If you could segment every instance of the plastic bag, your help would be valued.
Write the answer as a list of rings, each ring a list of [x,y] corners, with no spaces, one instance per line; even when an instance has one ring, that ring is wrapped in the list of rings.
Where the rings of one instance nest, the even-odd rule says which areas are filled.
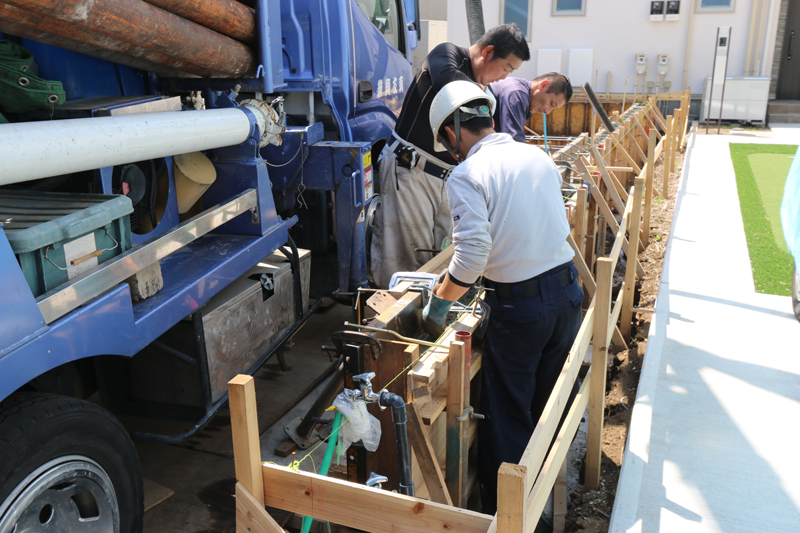
[[[333,403],[334,407],[343,414],[346,420],[342,422],[338,437],[339,444],[338,448],[343,456],[352,443],[361,440],[365,448],[369,451],[377,451],[381,436],[381,426],[378,420],[367,412],[366,403],[355,398],[355,391],[346,389],[337,396]]]

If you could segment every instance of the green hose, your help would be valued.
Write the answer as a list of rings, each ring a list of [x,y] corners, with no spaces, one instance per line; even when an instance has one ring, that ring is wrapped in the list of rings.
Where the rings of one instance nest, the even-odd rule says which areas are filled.
[[[331,462],[334,450],[336,446],[338,438],[338,434],[341,424],[342,414],[337,410],[334,419],[331,434],[329,438],[325,454],[321,466],[319,474],[323,475],[327,475]],[[309,516],[303,518],[302,527],[299,533],[309,533],[313,518]]]

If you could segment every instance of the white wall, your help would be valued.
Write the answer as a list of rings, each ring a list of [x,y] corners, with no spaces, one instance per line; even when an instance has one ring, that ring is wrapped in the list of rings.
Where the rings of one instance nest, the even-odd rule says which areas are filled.
[[[513,76],[530,78],[536,76],[538,48],[562,49],[562,72],[568,72],[569,48],[594,48],[594,67],[597,71],[596,91],[622,93],[627,79],[627,92],[632,93],[636,77],[634,63],[635,53],[647,53],[647,81],[655,81],[657,75],[656,62],[658,54],[670,54],[670,67],[665,79],[671,81],[671,90],[683,89],[684,68],[688,67],[686,84],[694,94],[702,93],[702,79],[711,75],[714,57],[716,32],[718,26],[732,26],[731,45],[728,72],[729,77],[743,76],[753,7],[754,0],[735,0],[735,11],[731,13],[692,13],[692,0],[682,0],[680,18],[677,22],[649,22],[649,2],[645,0],[621,0],[611,3],[601,0],[586,0],[586,16],[551,16],[551,0],[530,0],[531,9],[529,13],[531,57]],[[780,0],[765,0],[766,4],[766,18],[761,37],[763,45],[758,76],[770,76]],[[469,46],[464,0],[448,0],[448,40],[461,46]],[[484,21],[487,29],[500,23],[500,0],[483,0]],[[606,82],[609,70],[612,76],[609,89]],[[687,42],[689,46],[688,62],[686,62]],[[692,18],[691,34],[688,28]],[[754,36],[758,40],[758,27]]]

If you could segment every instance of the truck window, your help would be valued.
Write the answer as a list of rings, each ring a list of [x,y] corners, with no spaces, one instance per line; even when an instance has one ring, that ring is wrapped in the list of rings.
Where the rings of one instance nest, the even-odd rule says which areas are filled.
[[[399,33],[398,22],[399,18],[398,14],[399,12],[396,0],[358,0],[358,4],[362,12],[383,35],[390,44],[397,49],[399,49],[398,37]]]

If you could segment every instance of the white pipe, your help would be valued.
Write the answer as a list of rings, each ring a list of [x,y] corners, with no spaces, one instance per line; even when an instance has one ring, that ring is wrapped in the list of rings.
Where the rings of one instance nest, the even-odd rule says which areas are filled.
[[[753,68],[752,69],[753,58],[754,38],[756,30],[757,12],[761,2],[761,0],[752,0],[750,23],[746,48],[746,53],[745,66],[743,76],[752,76]]]
[[[754,62],[754,71],[759,72],[763,67],[764,30],[766,29],[768,23],[767,20],[768,5],[766,1],[761,3],[759,17],[758,37],[756,42]]]
[[[0,185],[4,185],[161,157],[241,144],[248,138],[251,128],[247,115],[239,108],[178,112],[18,123],[0,125]]]
[[[686,51],[684,61],[684,66],[682,86],[682,90],[687,90],[687,82],[689,66],[690,46],[692,35],[693,20],[695,8],[695,0],[690,1],[690,8],[688,16],[688,26],[686,42]]]

